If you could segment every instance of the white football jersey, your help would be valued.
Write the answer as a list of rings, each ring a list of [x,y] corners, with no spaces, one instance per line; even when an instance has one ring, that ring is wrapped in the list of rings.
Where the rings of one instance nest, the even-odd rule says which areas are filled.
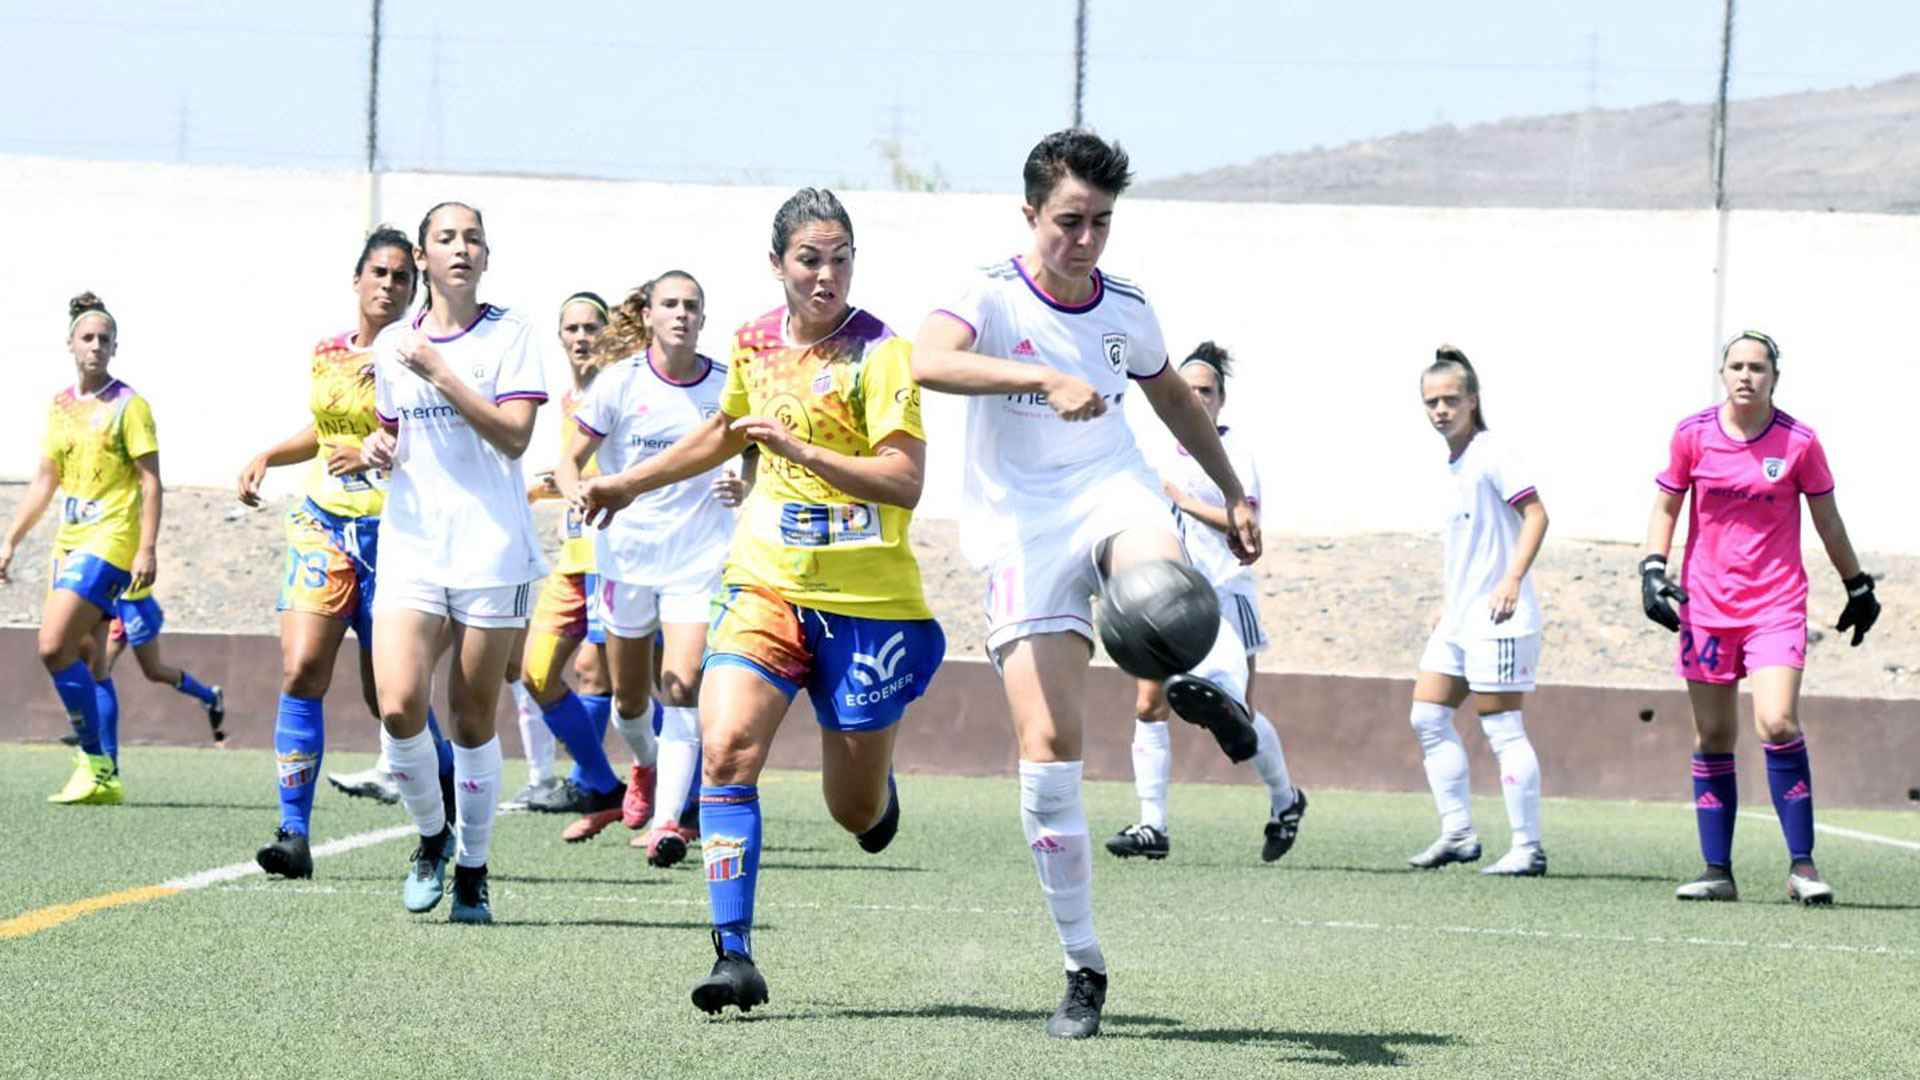
[[[1055,523],[1046,510],[1069,503],[1071,496],[1116,473],[1132,471],[1151,476],[1124,415],[1122,403],[1130,381],[1169,374],[1168,356],[1157,317],[1139,288],[1122,278],[1095,272],[1093,294],[1081,305],[1063,305],[1041,291],[1016,258],[982,268],[962,297],[939,311],[968,325],[974,333],[974,353],[1050,367],[1085,380],[1107,400],[1107,412],[1095,419],[1071,423],[1059,418],[1041,394],[984,395],[969,397],[962,542],[975,562],[984,562],[1021,535],[1037,532],[1042,518]]]
[[[1253,579],[1252,567],[1241,564],[1228,545],[1224,532],[1176,510],[1181,536],[1193,565],[1216,589],[1242,591],[1251,590]],[[1225,500],[1220,490],[1185,448],[1177,446],[1166,457],[1156,463],[1163,479],[1188,495],[1212,507],[1224,508]],[[1249,445],[1230,428],[1217,429],[1228,459],[1258,517],[1260,510],[1260,490],[1258,476]]]
[[[1490,431],[1477,433],[1458,457],[1449,462],[1453,500],[1445,523],[1445,612],[1436,632],[1451,639],[1518,638],[1540,632],[1543,624],[1530,573],[1523,581],[1513,616],[1503,623],[1493,623],[1486,599],[1512,567],[1522,516],[1513,505],[1535,490],[1531,474]]]
[[[733,512],[713,498],[712,485],[723,469],[716,469],[641,495],[595,535],[596,568],[602,577],[625,584],[652,586],[717,577],[724,564],[733,529]],[[702,356],[702,372],[690,382],[675,383],[656,369],[645,351],[600,372],[573,417],[578,427],[602,440],[595,456],[603,474],[619,473],[656,455],[717,414],[729,367]]]
[[[376,411],[383,423],[398,426],[398,449],[381,527],[376,570],[382,575],[449,588],[479,588],[521,584],[540,579],[547,569],[528,503],[520,460],[509,458],[480,436],[439,391],[399,362],[399,350],[406,335],[417,332],[422,317],[390,325],[375,338]],[[542,403],[547,400],[539,350],[533,330],[523,315],[484,304],[474,322],[448,338],[431,338],[452,371],[483,397],[495,403],[521,399]]]

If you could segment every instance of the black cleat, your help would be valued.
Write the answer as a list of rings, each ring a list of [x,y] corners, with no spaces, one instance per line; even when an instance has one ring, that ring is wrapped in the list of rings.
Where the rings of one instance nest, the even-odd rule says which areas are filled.
[[[225,714],[223,687],[216,685],[208,688],[212,694],[213,700],[204,704],[213,740],[217,743],[224,742],[226,736],[223,729]]]
[[[1170,708],[1184,720],[1209,730],[1230,761],[1237,763],[1252,759],[1258,751],[1258,737],[1252,726],[1246,708],[1227,694],[1219,685],[1207,679],[1189,674],[1177,674],[1165,681],[1165,693]]]
[[[729,1005],[735,1006],[743,1013],[749,1012],[754,1005],[767,1003],[770,999],[767,984],[750,957],[737,951],[722,949],[719,932],[715,931],[712,936],[717,956],[711,974],[695,985],[690,996],[696,1007],[709,1014],[717,1014]]]
[[[1123,858],[1142,856],[1150,860],[1162,860],[1170,854],[1170,841],[1165,831],[1151,825],[1135,824],[1126,827],[1105,841],[1105,847],[1111,854]]]
[[[888,779],[889,802],[880,819],[870,828],[856,836],[859,847],[871,854],[880,853],[888,847],[896,835],[900,818],[900,805],[895,782],[891,774]]]
[[[530,795],[527,801],[527,809],[537,812],[581,814],[586,811],[588,794],[572,783],[570,779],[562,778],[560,782]]]
[[[313,862],[307,836],[277,827],[274,840],[259,847],[256,852],[256,861],[265,873],[289,879],[310,879],[313,875]]]
[[[492,922],[488,882],[487,866],[471,867],[455,865],[449,916],[449,922],[476,924],[488,924]]]
[[[59,742],[64,745],[70,747],[78,747],[80,744],[80,737],[77,731],[70,731],[59,737]]]
[[[1073,1039],[1088,1038],[1098,1033],[1108,980],[1106,975],[1088,968],[1081,968],[1067,974],[1067,988],[1061,1004],[1047,1024],[1047,1034],[1054,1038]]]
[[[1304,790],[1295,788],[1295,799],[1288,809],[1272,817],[1265,826],[1265,837],[1261,856],[1264,862],[1274,862],[1288,853],[1297,838],[1300,823],[1309,804]]]

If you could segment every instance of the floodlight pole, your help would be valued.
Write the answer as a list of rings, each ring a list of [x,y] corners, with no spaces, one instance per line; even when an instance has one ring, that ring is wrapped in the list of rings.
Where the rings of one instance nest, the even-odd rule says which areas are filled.
[[[1086,51],[1088,0],[1076,0],[1075,37],[1075,65],[1072,128],[1081,129],[1084,123],[1084,96],[1086,76]]]
[[[377,226],[380,214],[377,162],[378,158],[378,111],[379,67],[382,31],[382,0],[371,0],[371,10],[365,151],[364,199],[363,203],[365,232],[370,233]]]
[[[1715,288],[1713,318],[1713,349],[1717,352],[1725,338],[1725,321],[1729,212],[1725,182],[1728,97],[1735,0],[1724,0],[1720,76],[1710,138],[1712,180],[1716,218]],[[1720,389],[1716,363],[1712,386],[1715,393]]]

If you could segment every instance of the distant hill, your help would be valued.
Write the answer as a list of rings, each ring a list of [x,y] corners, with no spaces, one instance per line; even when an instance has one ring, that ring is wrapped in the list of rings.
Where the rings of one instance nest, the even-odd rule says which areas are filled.
[[[1200,200],[1354,204],[1672,209],[1712,206],[1709,154],[1710,105],[1666,103],[1621,110],[1593,110],[1457,128],[1450,125],[1327,149],[1274,155],[1248,163],[1139,184],[1132,190],[1150,197]],[[1920,212],[1920,73],[1869,87],[1730,101],[1727,176],[1729,202],[1734,208],[1909,213]]]

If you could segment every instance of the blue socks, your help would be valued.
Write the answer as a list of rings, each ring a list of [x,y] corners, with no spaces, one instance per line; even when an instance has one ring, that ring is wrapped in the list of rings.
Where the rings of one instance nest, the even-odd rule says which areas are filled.
[[[210,706],[214,704],[215,698],[213,691],[198,681],[189,673],[182,670],[180,679],[174,688],[180,692],[196,698],[205,705]]]
[[[430,705],[427,714],[427,729],[433,739],[437,755],[439,775],[443,777],[450,776],[454,769],[453,745],[442,733],[433,710]],[[448,806],[449,817],[453,807]]]
[[[713,923],[720,936],[722,948],[751,956],[750,938],[762,832],[762,819],[756,785],[717,785],[704,787],[700,797],[700,820],[705,878],[707,882]]]
[[[573,778],[576,786],[598,793],[605,793],[620,787],[622,782],[613,770],[604,748],[605,717],[610,711],[610,699],[602,697],[597,700],[608,704],[608,712],[602,712],[602,721],[597,725],[591,716],[582,697],[569,690],[553,704],[541,706],[549,728],[574,759]]]
[[[1709,866],[1731,868],[1731,851],[1738,805],[1734,754],[1696,753],[1693,757],[1692,771],[1697,826],[1703,859]]]
[[[577,696],[594,726],[595,737],[603,742],[609,726],[614,701],[610,695],[589,695],[581,694]]]
[[[1814,819],[1810,767],[1804,736],[1779,744],[1764,744],[1770,793],[1792,860],[1810,859],[1814,844]]]
[[[114,761],[116,772],[118,767],[118,736],[119,706],[116,687],[110,677],[95,684],[95,692],[101,745],[105,754]]]
[[[50,675],[56,691],[79,737],[81,749],[88,754],[102,757],[105,753],[101,741],[96,684],[86,662],[76,659],[71,665]]]
[[[279,699],[274,738],[278,767],[281,828],[290,833],[310,835],[310,819],[324,747],[323,700],[282,694]]]

